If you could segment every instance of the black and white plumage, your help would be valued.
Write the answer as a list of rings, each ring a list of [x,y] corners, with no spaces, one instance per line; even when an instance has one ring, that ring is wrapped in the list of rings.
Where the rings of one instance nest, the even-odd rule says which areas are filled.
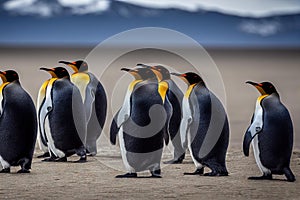
[[[245,134],[243,144],[244,155],[249,156],[249,152],[250,144],[252,143],[253,150],[255,159],[258,166],[263,175],[260,177],[251,177],[248,179],[272,179],[272,174],[284,174],[289,182],[295,181],[295,177],[290,168],[290,161],[293,145],[293,124],[289,112],[280,100],[280,98],[274,86],[269,82],[256,83],[250,81],[246,82],[256,87],[262,95],[257,99],[255,111],[252,118],[251,123]]]
[[[86,132],[85,113],[83,104],[79,90],[75,85],[71,83],[67,70],[61,67],[51,68],[52,69],[44,68],[40,68],[50,73],[52,77],[49,81],[45,89],[45,97],[39,108],[39,120],[41,135],[45,138],[50,155],[50,158],[45,159],[44,161],[67,161],[67,157],[68,157],[76,153],[80,158],[79,162],[85,162],[86,160],[85,142],[86,138]]]
[[[129,85],[127,93],[125,97],[123,105],[114,118],[111,125],[110,134],[110,139],[112,144],[115,144],[117,135],[118,135],[123,162],[128,173],[124,175],[117,176],[117,178],[132,177],[136,177],[138,172],[146,170],[150,170],[152,177],[160,177],[160,164],[164,143],[164,138],[167,144],[168,138],[165,127],[166,123],[166,113],[163,106],[163,101],[162,97],[158,91],[158,84],[154,73],[150,69],[142,68],[130,69],[122,68],[123,71],[127,71],[135,77],[135,80]]]
[[[88,71],[88,66],[87,62],[81,60],[77,60],[79,61],[71,62],[61,61],[59,62],[71,67],[74,71],[71,77],[71,82],[76,85],[79,89],[83,100],[86,113],[87,132],[86,143],[87,154],[95,156],[97,153],[97,143],[96,143],[100,136],[103,129],[106,118],[107,108],[107,101],[106,94],[104,88],[100,82],[95,75]]]
[[[33,155],[37,134],[37,119],[35,106],[30,96],[21,86],[17,72],[12,70],[8,70],[0,73],[3,82],[0,88],[0,163],[2,167],[1,173],[10,173],[10,166],[21,166],[21,170],[17,171],[20,173],[28,173],[30,172]]]
[[[182,107],[183,93],[172,79],[171,79],[169,70],[165,67],[161,65],[157,65],[151,66],[143,64],[137,64],[137,66],[145,67],[151,69],[156,75],[159,82],[159,87],[166,87],[166,94],[164,105],[168,115],[168,119],[167,130],[174,148],[173,159],[164,163],[167,164],[176,164],[181,163],[185,157],[185,150],[182,145],[180,135],[180,124],[182,117]]]
[[[229,126],[226,112],[220,100],[208,89],[200,76],[192,72],[182,74],[170,73],[177,76],[184,80],[187,84],[188,88],[183,99],[182,108],[183,116],[180,127],[180,131],[182,142],[184,147],[188,146],[191,156],[196,167],[196,171],[192,173],[184,173],[186,174],[204,174],[204,167],[210,168],[212,172],[203,175],[212,176],[227,176],[228,174],[225,161],[226,157],[226,154],[229,142]]]

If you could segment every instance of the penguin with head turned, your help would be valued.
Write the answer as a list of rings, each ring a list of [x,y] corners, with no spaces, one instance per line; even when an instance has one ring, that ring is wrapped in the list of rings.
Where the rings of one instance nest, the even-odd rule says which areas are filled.
[[[28,173],[30,172],[33,155],[37,134],[37,119],[35,106],[29,94],[21,86],[17,72],[10,70],[5,71],[1,71],[0,75],[3,82],[0,88],[0,163],[2,167],[1,173],[10,173],[10,166],[22,166],[18,173]]]
[[[251,142],[255,159],[258,166],[263,175],[259,177],[251,177],[248,179],[272,179],[272,174],[277,174],[281,175],[284,174],[289,182],[295,181],[295,177],[290,168],[290,161],[293,145],[293,124],[289,113],[287,109],[280,100],[279,94],[272,83],[268,82],[256,83],[249,81],[245,82],[257,88],[261,95],[257,98],[255,110],[252,118],[251,123],[245,134],[243,144],[243,151],[245,156],[249,156],[249,150]]]
[[[88,66],[87,61],[80,60],[73,62],[59,61],[59,63],[63,63],[72,68],[74,72],[71,77],[72,83],[76,85],[79,89],[84,103],[86,113],[87,127],[86,149],[88,154],[93,156],[97,154],[97,145],[96,143],[103,129],[104,124],[106,119],[107,105],[107,100],[105,91],[102,85],[95,75],[88,71]]]
[[[155,74],[150,69],[144,68],[133,68],[135,69],[122,68],[122,70],[131,74],[134,78],[134,79],[129,86],[122,106],[112,121],[110,132],[110,139],[112,144],[116,144],[116,137],[119,136],[119,141],[122,157],[127,173],[123,175],[116,176],[116,178],[130,178],[137,177],[137,172],[148,170],[150,170],[152,177],[161,177],[160,163],[164,144],[164,139],[167,144],[168,142],[168,135],[165,126],[167,117],[163,105],[163,94],[165,91],[158,92],[158,82]]]
[[[189,86],[183,98],[182,109],[183,116],[180,127],[181,138],[184,146],[188,146],[191,156],[196,167],[196,171],[192,173],[184,173],[187,175],[202,174],[204,173],[204,167],[209,167],[212,171],[203,175],[208,176],[227,176],[228,174],[225,161],[226,157],[226,154],[229,142],[229,126],[226,112],[221,102],[206,86],[202,78],[197,74],[192,72],[188,72],[183,74],[171,73],[173,75],[180,77]]]
[[[49,72],[52,76],[45,88],[44,99],[39,108],[39,121],[41,133],[45,138],[50,154],[50,158],[45,159],[44,161],[59,161],[64,162],[68,160],[66,158],[76,153],[80,158],[77,162],[85,162],[86,160],[85,140],[86,134],[86,123],[84,107],[79,90],[73,83],[71,83],[69,75],[66,69],[61,67],[57,67],[55,68],[39,68],[42,70]]]
[[[167,130],[169,134],[174,148],[173,159],[169,161],[165,162],[165,164],[178,164],[182,162],[185,157],[185,150],[182,146],[180,137],[180,133],[179,129],[182,116],[182,110],[181,106],[183,97],[183,93],[172,79],[171,79],[169,70],[161,65],[157,65],[151,66],[143,64],[137,64],[137,66],[145,67],[151,69],[156,75],[159,82],[159,89],[165,87],[166,87],[166,96],[164,101],[164,105],[171,104],[168,106],[172,109],[165,109],[170,111],[171,113],[168,114],[168,119]]]

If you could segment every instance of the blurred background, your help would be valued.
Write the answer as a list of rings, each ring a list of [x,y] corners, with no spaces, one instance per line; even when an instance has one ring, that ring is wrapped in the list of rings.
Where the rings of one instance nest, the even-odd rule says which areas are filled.
[[[260,82],[267,80],[273,82],[280,94],[282,100],[291,112],[295,127],[295,146],[300,149],[300,101],[300,0],[251,0],[246,1],[232,0],[225,1],[219,0],[213,1],[205,0],[201,1],[195,0],[161,0],[157,1],[149,0],[51,0],[1,0],[0,5],[0,70],[11,68],[17,69],[20,75],[22,83],[35,100],[39,89],[43,81],[49,78],[47,74],[39,72],[38,67],[43,66],[53,67],[57,65],[57,60],[69,60],[84,59],[96,45],[115,34],[134,28],[147,27],[161,27],[176,30],[189,36],[201,44],[208,52],[219,69],[224,81],[227,99],[227,109],[229,113],[232,134],[231,141],[231,146],[240,148],[243,135],[250,121],[254,108],[255,101],[258,95],[257,91],[244,83],[248,80]],[[152,62],[158,63],[163,62],[155,57]],[[177,48],[185,48],[190,51],[186,46],[182,47],[178,43]],[[108,126],[112,119],[108,118],[107,122]],[[106,67],[99,63],[99,67]],[[183,72],[185,67],[181,66]],[[108,48],[106,53],[110,53]],[[179,64],[175,62],[169,64]]]
[[[217,47],[228,48],[232,47],[261,48],[297,48],[300,44],[300,0],[267,0],[261,1],[257,0],[245,1],[232,0],[228,1],[190,0],[183,2],[179,0],[162,0],[158,1],[146,0],[79,0],[75,1],[69,0],[1,0],[0,19],[1,26],[0,45],[61,46],[92,46],[117,33],[133,28],[149,26],[170,28],[186,34],[193,38],[206,47]]]

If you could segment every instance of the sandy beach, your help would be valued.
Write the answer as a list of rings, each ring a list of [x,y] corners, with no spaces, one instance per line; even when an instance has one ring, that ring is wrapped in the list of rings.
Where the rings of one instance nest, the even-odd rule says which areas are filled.
[[[144,178],[119,180],[113,177],[122,173],[123,167],[118,147],[110,145],[108,139],[108,128],[111,122],[112,110],[108,114],[105,129],[98,143],[99,151],[98,156],[89,158],[87,163],[44,163],[36,157],[33,161],[31,174],[16,174],[17,168],[12,168],[12,174],[0,174],[0,199],[128,199],[159,199],[164,198],[193,199],[206,198],[223,199],[227,198],[238,199],[299,199],[300,193],[300,180],[293,183],[286,182],[284,176],[274,176],[276,180],[268,181],[259,181],[247,180],[247,177],[261,175],[251,151],[251,157],[244,157],[242,150],[242,142],[244,133],[248,126],[254,109],[255,101],[259,94],[255,89],[244,83],[248,80],[260,82],[267,80],[273,82],[279,93],[282,101],[290,111],[294,125],[294,149],[291,162],[291,167],[298,180],[300,173],[300,109],[300,78],[300,50],[274,50],[208,49],[209,54],[219,70],[225,86],[226,106],[229,115],[231,132],[230,141],[227,157],[228,177],[183,176],[183,172],[190,172],[195,169],[189,154],[183,164],[162,166],[162,179],[154,179]],[[27,48],[0,48],[0,70],[11,69],[18,71],[23,86],[30,94],[35,102],[40,85],[50,76],[41,72],[37,69],[42,66],[52,67],[57,66],[58,60],[73,60],[86,58],[91,48]],[[125,63],[114,62],[112,70],[116,74],[120,73],[119,69],[131,63],[135,63],[140,60],[132,60],[128,57]],[[159,57],[156,54],[145,56],[145,62],[150,62],[156,59],[158,63],[164,63],[167,58]],[[163,160],[170,159],[170,150],[166,147]],[[172,60],[167,64],[177,66],[176,70],[183,63]],[[111,103],[113,91],[107,91]],[[121,102],[123,98],[118,98],[116,104]],[[37,148],[35,157],[41,153]],[[141,176],[148,176],[148,173],[141,173]],[[99,72],[92,71],[96,74],[103,70],[99,68]],[[70,160],[77,159],[73,156]]]

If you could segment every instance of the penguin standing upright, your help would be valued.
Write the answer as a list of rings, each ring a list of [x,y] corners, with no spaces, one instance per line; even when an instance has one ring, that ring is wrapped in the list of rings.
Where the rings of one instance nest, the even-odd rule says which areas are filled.
[[[122,178],[137,177],[137,172],[146,170],[150,170],[152,177],[160,177],[161,172],[160,167],[160,163],[162,155],[164,138],[165,137],[166,144],[168,141],[168,137],[165,126],[166,122],[166,112],[163,106],[163,95],[164,91],[159,92],[157,79],[154,73],[150,69],[144,68],[138,68],[132,69],[122,68],[121,70],[128,72],[136,79],[130,83],[123,105],[115,117],[111,125],[110,137],[112,145],[116,143],[116,136],[119,135],[119,141],[123,162],[128,173],[116,176],[116,178]]]
[[[52,77],[49,81],[45,90],[45,97],[39,109],[39,115],[41,135],[45,136],[50,155],[51,157],[43,161],[67,161],[67,157],[76,153],[80,158],[79,162],[85,162],[86,158],[85,143],[86,131],[85,114],[84,107],[79,90],[75,85],[71,83],[67,70],[61,67],[51,68],[52,69],[44,68],[39,68],[50,73]]]
[[[19,173],[28,173],[30,172],[33,154],[37,135],[37,119],[35,106],[30,96],[21,86],[17,72],[12,70],[8,70],[0,73],[3,82],[0,88],[0,163],[2,167],[1,173],[10,173],[10,166],[16,166],[20,165],[22,169],[17,172]]]
[[[225,158],[229,142],[229,126],[226,112],[221,102],[206,86],[202,78],[198,74],[191,72],[182,74],[170,73],[179,77],[189,86],[184,96],[182,107],[183,118],[180,126],[181,138],[184,146],[186,146],[188,140],[188,146],[191,156],[196,167],[196,171],[192,173],[185,173],[186,175],[203,174],[205,166],[211,169],[211,173],[205,173],[204,176],[227,176],[228,172],[226,168]]]
[[[97,146],[96,142],[100,136],[101,132],[102,132],[106,117],[107,107],[107,100],[105,91],[102,85],[96,77],[95,75],[88,71],[88,65],[86,61],[79,60],[74,62],[58,61],[71,67],[74,71],[71,77],[71,81],[79,88],[84,104],[86,113],[87,127],[87,134],[86,143],[87,153],[93,156],[97,154]]]
[[[151,66],[143,64],[139,64],[136,66],[141,66],[143,67],[150,68],[156,75],[159,81],[159,88],[166,87],[168,88],[166,94],[166,99],[163,104],[168,104],[169,102],[171,109],[172,113],[171,111],[168,121],[168,132],[170,136],[172,144],[173,144],[174,148],[174,158],[171,160],[164,163],[166,164],[175,164],[182,163],[183,160],[185,156],[185,150],[182,146],[180,136],[180,131],[179,131],[181,119],[182,119],[182,110],[181,106],[183,97],[183,93],[182,92],[173,80],[171,79],[169,70],[162,66],[161,65]]]
[[[256,101],[256,107],[250,125],[245,134],[243,144],[243,151],[245,156],[249,156],[250,142],[252,145],[256,162],[260,170],[264,174],[260,177],[251,177],[248,179],[272,179],[272,174],[285,175],[288,181],[292,182],[295,181],[295,177],[290,168],[290,161],[293,145],[293,124],[289,113],[285,106],[281,103],[279,95],[272,83],[268,82],[256,83],[249,81],[245,82],[257,88],[261,94]]]

